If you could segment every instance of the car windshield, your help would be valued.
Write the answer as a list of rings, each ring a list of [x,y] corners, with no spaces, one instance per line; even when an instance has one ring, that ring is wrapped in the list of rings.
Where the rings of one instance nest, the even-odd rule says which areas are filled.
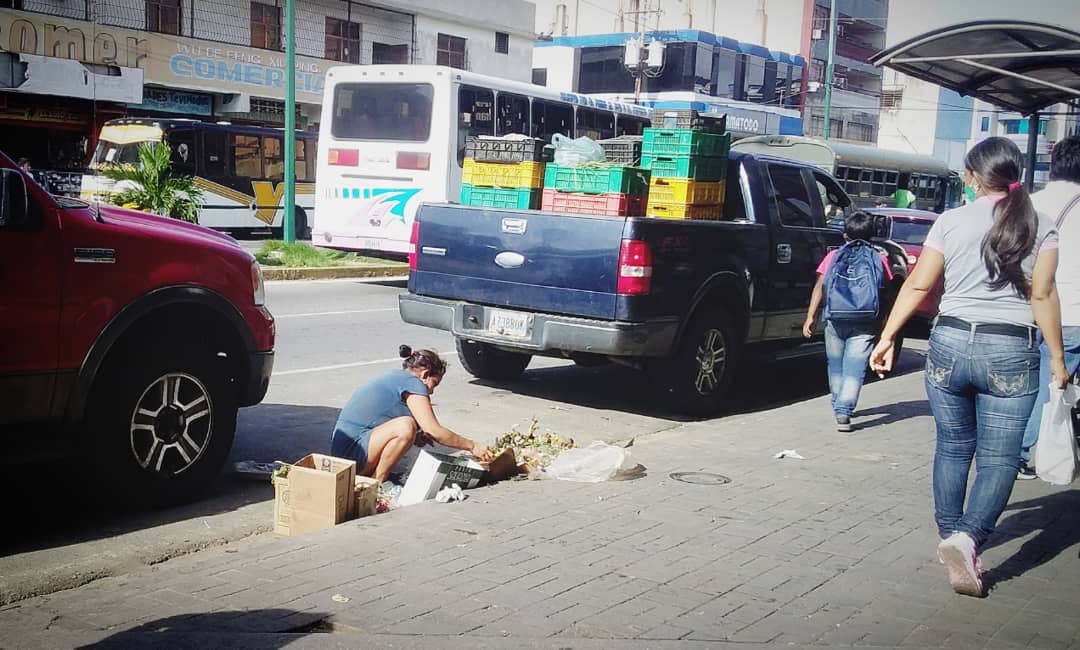
[[[932,225],[932,222],[926,221],[911,221],[896,219],[894,217],[892,232],[892,240],[901,244],[922,245]]]

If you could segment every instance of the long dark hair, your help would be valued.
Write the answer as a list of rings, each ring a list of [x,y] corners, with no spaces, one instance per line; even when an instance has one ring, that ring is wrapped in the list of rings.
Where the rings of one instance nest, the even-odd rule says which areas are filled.
[[[399,356],[403,359],[402,368],[406,370],[428,370],[431,376],[440,377],[444,376],[447,370],[447,365],[445,361],[439,357],[437,353],[429,349],[413,350],[409,345],[399,345]]]
[[[1022,263],[1031,253],[1034,247],[1037,233],[1037,215],[1027,191],[1019,181],[1023,164],[1023,156],[1017,145],[1007,138],[991,137],[976,144],[966,155],[965,166],[967,170],[978,174],[982,186],[985,190],[1008,193],[994,207],[994,223],[981,243],[981,254],[990,277],[990,287],[996,291],[1011,285],[1019,297],[1026,299],[1030,296],[1031,282],[1023,270]]]

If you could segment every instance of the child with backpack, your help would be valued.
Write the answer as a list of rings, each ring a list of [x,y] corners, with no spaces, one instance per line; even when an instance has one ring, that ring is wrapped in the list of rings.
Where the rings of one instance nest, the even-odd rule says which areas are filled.
[[[893,279],[887,256],[876,249],[869,241],[873,234],[873,216],[863,212],[855,212],[846,218],[844,236],[846,243],[843,247],[829,252],[817,268],[818,279],[813,290],[803,330],[804,337],[810,338],[813,334],[817,314],[824,301],[825,338],[830,392],[838,432],[853,431],[851,421],[867,369],[869,357],[878,326],[881,287],[885,278]]]

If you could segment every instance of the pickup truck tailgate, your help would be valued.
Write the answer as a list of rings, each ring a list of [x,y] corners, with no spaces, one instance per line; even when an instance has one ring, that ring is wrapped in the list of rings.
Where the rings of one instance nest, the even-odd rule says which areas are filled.
[[[417,217],[419,224],[416,246],[416,267],[410,276],[410,291],[418,295],[453,299],[488,305],[590,318],[611,319],[615,317],[617,274],[621,241],[627,223],[625,218],[560,214],[436,204],[425,204],[420,207]]]

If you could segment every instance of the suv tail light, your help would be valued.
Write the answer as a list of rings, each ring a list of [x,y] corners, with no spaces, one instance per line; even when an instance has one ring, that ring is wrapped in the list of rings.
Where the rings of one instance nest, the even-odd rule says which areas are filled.
[[[396,160],[396,169],[422,170],[428,170],[430,167],[430,154],[425,152],[404,152],[402,151],[397,153]]]
[[[408,253],[408,259],[410,271],[417,269],[417,250],[419,230],[419,220],[415,216],[412,225]]]
[[[617,294],[624,295],[640,295],[649,293],[651,289],[651,279],[653,268],[653,261],[651,248],[647,242],[639,240],[622,240],[619,259],[619,265],[617,283]]]

